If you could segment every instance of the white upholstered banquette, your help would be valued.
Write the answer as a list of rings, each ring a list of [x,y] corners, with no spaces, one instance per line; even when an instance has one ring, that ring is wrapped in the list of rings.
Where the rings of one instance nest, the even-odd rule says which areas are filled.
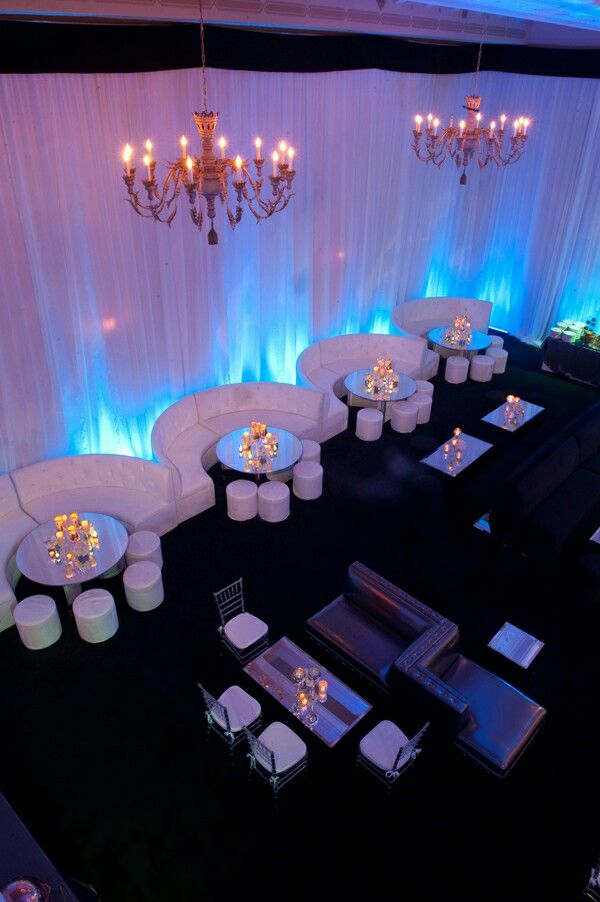
[[[21,508],[39,523],[49,520],[58,513],[73,511],[99,512],[113,516],[121,521],[129,531],[150,530],[162,535],[177,525],[174,485],[171,472],[167,467],[135,457],[109,454],[84,454],[46,460],[15,470],[11,474]]]
[[[394,324],[406,331],[417,335],[426,336],[431,329],[453,323],[456,317],[463,314],[468,316],[473,330],[488,333],[493,305],[491,301],[479,299],[456,297],[430,297],[406,301],[392,310],[391,317]]]
[[[285,383],[265,382],[247,382],[225,385],[195,393],[184,398],[169,407],[159,416],[152,429],[151,442],[155,458],[170,468],[174,476],[179,523],[197,514],[215,504],[214,484],[207,472],[217,461],[215,447],[220,437],[234,429],[248,426],[253,419],[267,423],[270,427],[287,429],[299,437],[322,441],[328,400],[322,392]]]
[[[379,357],[391,358],[393,369],[416,378],[431,378],[437,371],[440,356],[428,349],[425,341],[422,337],[371,333],[359,333],[332,337],[315,342],[304,350],[297,359],[297,383],[327,392],[329,396],[328,414],[323,439],[327,439],[348,428],[348,407],[338,399],[345,395],[344,378],[351,372],[373,366]]]
[[[20,575],[15,562],[15,555],[17,548],[21,541],[37,524],[35,520],[22,511],[19,505],[19,501],[11,479],[9,475],[1,475],[0,480],[0,632],[15,623],[12,613],[17,603],[17,599],[13,591]]]

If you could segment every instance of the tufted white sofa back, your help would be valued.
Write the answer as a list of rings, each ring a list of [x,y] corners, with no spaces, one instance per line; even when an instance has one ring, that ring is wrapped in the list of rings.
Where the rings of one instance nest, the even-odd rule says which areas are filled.
[[[393,321],[399,326],[410,332],[420,334],[434,327],[432,323],[439,325],[450,325],[458,315],[466,314],[469,318],[473,329],[484,333],[488,332],[493,305],[491,301],[471,298],[453,297],[431,297],[406,301],[394,309],[392,316]]]
[[[9,474],[0,475],[0,518],[10,513],[20,510],[19,500]]]
[[[200,423],[217,416],[244,410],[280,410],[301,415],[322,424],[325,407],[326,397],[322,392],[285,383],[267,382],[246,382],[226,385],[196,393],[195,398]]]
[[[172,443],[182,432],[198,423],[198,413],[194,395],[189,395],[176,402],[164,410],[157,419],[151,431],[151,446],[156,457],[160,460],[168,456],[168,448]]]
[[[107,454],[83,454],[46,460],[13,471],[12,476],[20,502],[24,504],[49,494],[75,488],[86,488],[92,486],[105,486],[131,488],[152,494],[166,502],[174,501],[174,493],[171,474],[168,468],[139,458]]]

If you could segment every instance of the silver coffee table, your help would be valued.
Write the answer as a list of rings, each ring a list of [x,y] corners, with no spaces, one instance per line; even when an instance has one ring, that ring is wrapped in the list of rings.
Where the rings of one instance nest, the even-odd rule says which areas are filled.
[[[429,332],[427,337],[433,349],[443,357],[455,355],[471,358],[476,355],[481,351],[485,351],[491,344],[491,338],[487,334],[472,330],[470,342],[462,344],[457,342],[449,342],[445,340],[444,335],[451,326],[442,326],[434,329]]]
[[[415,380],[405,374],[398,373],[398,387],[393,392],[369,391],[365,386],[365,379],[368,374],[373,373],[371,369],[366,368],[349,373],[344,380],[344,384],[348,392],[348,403],[351,407],[354,402],[354,396],[366,400],[373,402],[373,406],[375,406],[383,412],[385,422],[386,417],[387,403],[403,400],[414,394],[418,390]]]
[[[82,590],[82,584],[100,576],[113,568],[124,556],[127,548],[128,538],[127,530],[119,520],[108,515],[91,512],[79,513],[80,519],[86,519],[93,523],[98,534],[99,544],[94,553],[96,566],[81,570],[76,569],[72,578],[67,578],[64,563],[57,564],[50,559],[44,541],[54,535],[56,528],[54,520],[47,521],[33,529],[21,542],[16,553],[16,564],[21,573],[34,582],[48,586],[62,586],[69,605]]]
[[[223,468],[231,469],[245,474],[254,475],[259,482],[261,476],[280,472],[290,469],[302,456],[303,448],[301,440],[292,433],[269,423],[268,430],[278,435],[278,450],[275,456],[265,455],[264,461],[248,458],[241,454],[240,449],[243,433],[249,431],[250,425],[234,430],[221,437],[216,446],[216,455]]]
[[[506,410],[506,401],[501,405],[482,418],[482,421],[489,423],[510,432],[514,432],[540,413],[545,409],[541,406],[521,400],[523,410],[523,416],[515,420],[511,420],[507,415]]]
[[[463,442],[460,462],[455,462],[450,454],[444,450],[451,442],[452,436],[428,456],[420,461],[450,477],[455,477],[464,470],[483,454],[494,446],[473,436],[462,433],[460,437]]]

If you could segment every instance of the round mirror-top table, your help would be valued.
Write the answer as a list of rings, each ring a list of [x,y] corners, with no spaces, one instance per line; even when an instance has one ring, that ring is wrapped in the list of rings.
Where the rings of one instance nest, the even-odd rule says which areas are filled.
[[[442,357],[446,357],[454,355],[464,356],[470,359],[481,351],[485,351],[491,344],[491,337],[485,333],[480,332],[473,330],[471,333],[471,340],[467,343],[454,342],[446,341],[444,336],[451,326],[442,326],[431,330],[428,334],[428,340],[434,350]]]
[[[353,405],[353,396],[371,401],[382,411],[385,423],[388,402],[404,400],[414,394],[417,390],[417,384],[412,378],[402,373],[398,373],[398,387],[392,391],[380,391],[369,390],[364,383],[368,374],[372,374],[372,369],[365,368],[348,374],[343,381],[348,393],[348,404]]]
[[[260,477],[290,469],[299,461],[303,451],[301,440],[292,433],[273,425],[269,425],[268,429],[272,435],[277,436],[277,450],[272,454],[266,446],[257,441],[253,442],[249,450],[242,452],[243,435],[249,433],[249,426],[237,429],[221,437],[216,446],[216,455],[223,468],[232,469],[239,472],[255,476],[258,482]]]
[[[90,512],[79,514],[81,520],[87,520],[94,525],[97,533],[97,545],[94,549],[92,561],[79,566],[75,564],[72,577],[67,575],[67,568],[64,562],[58,563],[50,558],[48,549],[45,543],[55,535],[56,527],[54,520],[50,520],[34,528],[21,542],[16,553],[16,563],[20,573],[36,583],[49,586],[63,586],[69,605],[82,590],[81,584],[98,577],[110,570],[124,557],[127,548],[128,538],[127,530],[120,521],[108,515]]]

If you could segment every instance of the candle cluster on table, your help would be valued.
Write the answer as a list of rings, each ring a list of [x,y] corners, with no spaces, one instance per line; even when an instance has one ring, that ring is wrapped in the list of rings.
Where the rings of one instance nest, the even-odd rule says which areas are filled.
[[[299,666],[292,671],[292,679],[296,686],[296,700],[292,709],[293,713],[298,717],[305,720],[308,725],[313,726],[319,718],[315,708],[319,704],[325,704],[328,696],[328,681],[321,677],[321,673],[318,667],[314,666],[307,668]]]
[[[215,154],[214,141],[219,113],[204,111],[193,115],[202,144],[202,154],[195,155],[189,151],[187,138],[183,135],[179,141],[179,152],[176,161],[167,163],[166,175],[161,187],[156,178],[156,162],[153,156],[153,143],[148,139],[144,145],[145,153],[142,158],[145,173],[140,180],[148,202],[141,200],[141,190],[135,188],[136,169],[133,163],[133,148],[128,143],[123,150],[124,178],[131,206],[139,215],[170,224],[176,215],[178,199],[182,188],[187,192],[192,222],[201,230],[206,215],[210,223],[208,245],[216,245],[219,239],[214,226],[217,198],[224,205],[229,224],[233,229],[242,218],[243,201],[257,220],[266,219],[285,208],[292,196],[292,182],[296,173],[294,167],[295,149],[282,140],[271,155],[272,171],[268,178],[271,188],[271,197],[261,197],[265,179],[263,175],[264,158],[262,154],[262,140],[255,138],[253,160],[255,175],[250,171],[250,161],[238,154],[234,158],[226,155],[227,140],[222,136],[218,141],[219,155]],[[230,181],[235,199],[235,210],[229,200]]]
[[[466,314],[461,314],[456,317],[453,325],[447,329],[444,335],[444,339],[447,343],[460,346],[465,346],[471,343],[472,337],[471,322]]]
[[[372,372],[367,373],[365,377],[364,383],[366,390],[375,395],[390,394],[394,392],[398,387],[399,375],[393,371],[391,364],[391,360],[387,358],[378,358],[376,364],[373,368]]]
[[[509,427],[516,428],[521,424],[525,415],[525,404],[520,397],[510,394],[506,398],[504,409],[505,424]]]
[[[77,512],[72,512],[67,518],[66,514],[58,514],[53,518],[56,528],[53,535],[44,540],[44,544],[47,549],[50,560],[57,565],[64,565],[66,579],[72,579],[77,572],[82,572],[97,566],[95,551],[100,545],[97,531],[93,523],[85,518],[81,520]]]
[[[272,463],[272,459],[277,456],[279,448],[279,438],[277,434],[268,430],[267,424],[256,421],[251,421],[250,428],[242,433],[239,449],[239,455],[245,459],[247,471],[256,470],[268,470]]]
[[[424,126],[424,117],[419,114],[414,117],[413,148],[418,158],[424,162],[432,162],[439,167],[448,157],[454,160],[457,167],[463,169],[459,184],[466,184],[466,168],[471,161],[476,160],[479,168],[483,168],[491,161],[501,168],[518,160],[525,148],[530,120],[522,115],[514,119],[512,136],[506,136],[507,115],[499,115],[499,121],[491,120],[486,127],[483,123],[483,115],[480,110],[481,97],[477,95],[467,95],[465,104],[466,116],[455,125],[454,116],[450,116],[447,126],[441,125],[440,118],[429,112]]]
[[[462,436],[462,432],[459,426],[454,428],[451,440],[443,445],[443,454],[449,471],[452,471],[460,466],[462,462],[464,449],[466,448],[466,442]]]

